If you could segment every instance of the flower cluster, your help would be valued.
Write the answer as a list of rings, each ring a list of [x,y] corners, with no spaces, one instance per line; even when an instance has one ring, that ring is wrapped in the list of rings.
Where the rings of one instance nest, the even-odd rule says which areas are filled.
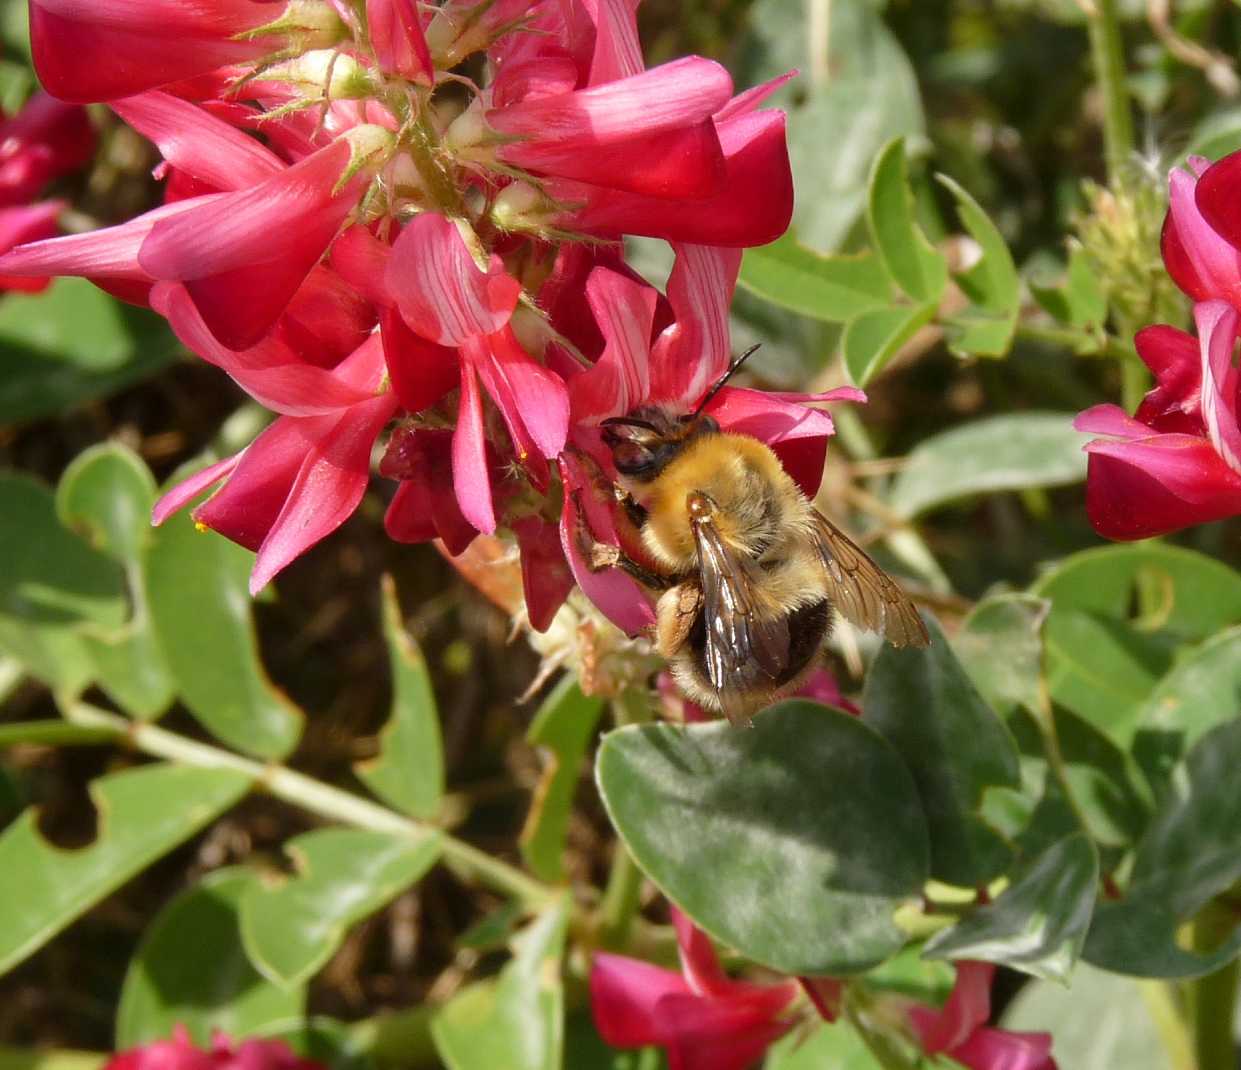
[[[105,1065],[103,1070],[324,1070],[321,1064],[298,1057],[286,1043],[280,1040],[246,1039],[239,1042],[217,1030],[207,1051],[196,1047],[184,1025],[177,1024],[170,1039],[155,1041],[116,1053]]]
[[[48,91],[68,101],[103,101],[162,152],[163,204],[133,220],[98,232],[31,243],[0,258],[0,273],[38,277],[72,273],[163,314],[183,343],[279,416],[249,447],[181,484],[157,504],[156,523],[216,488],[192,513],[198,523],[256,551],[254,591],[351,515],[366,491],[373,449],[382,440],[381,476],[397,481],[385,528],[399,542],[439,539],[455,555],[479,534],[504,529],[520,547],[528,615],[535,629],[545,628],[577,579],[617,623],[633,633],[651,614],[626,576],[588,573],[572,547],[574,497],[605,505],[580,492],[611,462],[599,443],[598,421],[649,401],[692,407],[729,363],[727,310],[744,246],[767,243],[785,230],[793,205],[783,113],[758,107],[784,78],[736,95],[725,69],[694,55],[646,70],[638,43],[634,3],[454,0],[435,6],[397,0],[151,0],[103,5],[76,0],[29,0],[35,65]],[[771,441],[806,487],[817,485],[831,420],[797,397],[723,390],[710,409],[721,423]],[[677,261],[665,295],[641,280],[623,259],[622,237],[643,234],[672,242]]]
[[[1140,539],[1241,513],[1241,430],[1238,407],[1241,378],[1232,360],[1241,318],[1241,153],[1213,163],[1192,156],[1188,170],[1175,169],[1170,176],[1170,203],[1163,231],[1162,254],[1171,279],[1193,300],[1197,338],[1167,324],[1144,328],[1136,337],[1137,351],[1157,381],[1132,418],[1115,405],[1098,405],[1080,414],[1075,424],[1079,430],[1107,436],[1089,443],[1087,506],[1093,524],[1102,535],[1115,539]]]
[[[725,974],[708,937],[674,906],[672,910],[682,969],[674,972],[642,961],[605,953],[595,954],[590,977],[591,1006],[598,1031],[608,1044],[622,1049],[657,1045],[665,1050],[671,1070],[747,1070],[761,1059],[768,1047],[795,1026],[797,1020],[789,1012],[800,986],[822,1020],[835,1023],[843,1000],[844,983],[833,979],[805,978],[764,985],[735,980]],[[991,1012],[990,995],[995,965],[967,960],[957,964],[954,988],[942,1009],[915,1003],[904,1013],[910,1038],[926,1056],[943,1055],[972,1070],[1055,1070],[1050,1035],[1012,1032],[987,1027]]]
[[[17,245],[51,237],[58,232],[57,219],[66,206],[64,201],[57,199],[37,200],[48,183],[85,165],[93,155],[96,143],[95,133],[84,108],[57,100],[43,91],[31,97],[16,115],[0,118],[0,253]],[[15,275],[0,277],[0,289],[35,293],[47,287],[51,279]]]

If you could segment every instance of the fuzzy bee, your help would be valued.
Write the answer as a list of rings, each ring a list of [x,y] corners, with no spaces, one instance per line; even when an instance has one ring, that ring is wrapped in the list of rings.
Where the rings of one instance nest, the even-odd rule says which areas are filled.
[[[685,696],[739,724],[801,682],[831,631],[834,609],[860,628],[881,633],[895,646],[926,646],[930,637],[913,604],[895,581],[847,536],[816,510],[767,445],[750,436],[725,432],[702,409],[749,353],[734,364],[693,413],[681,414],[650,405],[602,422],[602,434],[622,481],[615,496],[638,532],[649,563],[636,562],[619,548],[583,537],[583,554],[593,571],[618,566],[657,595],[655,641]]]

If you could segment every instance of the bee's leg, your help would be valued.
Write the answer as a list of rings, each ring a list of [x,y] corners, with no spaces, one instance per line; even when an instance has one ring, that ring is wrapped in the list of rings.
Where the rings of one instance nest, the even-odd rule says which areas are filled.
[[[702,609],[703,597],[701,587],[695,582],[682,582],[664,591],[656,604],[656,648],[663,657],[671,659],[678,653],[688,640],[689,634]]]
[[[627,518],[636,530],[641,531],[648,519],[648,510],[632,497],[629,493],[618,487],[616,491],[616,497],[623,509]]]
[[[620,568],[639,583],[651,590],[666,590],[678,581],[674,578],[659,574],[630,559],[618,546],[598,541],[591,530],[580,500],[580,491],[574,491],[572,495],[578,518],[575,539],[578,551],[591,571],[596,572],[609,568]]]

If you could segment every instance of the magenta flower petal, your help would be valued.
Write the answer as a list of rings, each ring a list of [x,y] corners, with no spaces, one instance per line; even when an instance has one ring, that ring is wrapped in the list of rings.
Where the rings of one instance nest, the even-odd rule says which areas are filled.
[[[911,1013],[911,1021],[920,1039],[923,1049],[929,1054],[953,1051],[985,1023],[990,1015],[990,988],[995,970],[994,964],[967,960],[956,962],[956,979],[948,1001],[940,1011],[933,1011],[928,1008],[915,1008]]]
[[[691,409],[727,369],[731,358],[728,313],[741,261],[741,250],[683,244],[676,246],[676,260],[667,286],[667,295],[675,317],[674,323],[663,331],[653,348],[651,359],[652,371],[650,400],[675,402],[686,409]]]
[[[718,123],[752,112],[760,106],[775,92],[799,74],[798,69],[793,69],[735,96],[712,117]]]
[[[1160,421],[1165,416],[1188,417],[1196,421],[1200,415],[1202,375],[1201,352],[1198,341],[1187,333],[1166,325],[1152,325],[1136,333],[1135,344],[1138,354],[1155,376],[1158,385],[1145,397],[1135,417],[1161,431],[1188,430],[1192,427],[1164,426]]]
[[[353,513],[365,492],[369,475],[370,454],[376,438],[396,410],[397,402],[394,394],[389,393],[356,406],[346,412],[332,428],[312,445],[300,467],[282,508],[260,547],[250,579],[250,594],[256,594],[280,571],[313,545],[334,531]]]
[[[1056,1065],[1051,1056],[1052,1040],[1049,1033],[1023,1033],[992,1029],[979,1029],[967,1040],[951,1051],[951,1058],[971,1070],[1055,1070]]]
[[[645,1046],[664,1042],[665,1032],[659,1013],[659,1004],[666,996],[687,994],[687,986],[679,974],[636,959],[599,952],[594,955],[590,976],[590,992],[592,1012],[599,1035],[611,1046],[625,1048]]]
[[[568,392],[560,378],[539,364],[522,349],[511,329],[507,327],[483,339],[467,339],[461,350],[474,364],[489,394],[499,409],[519,453],[518,460],[525,461],[532,447],[547,460],[557,457],[563,449],[568,432],[569,412]]]
[[[563,225],[606,236],[632,234],[663,238],[669,241],[733,247],[759,246],[773,241],[786,231],[793,211],[793,186],[785,133],[785,118],[782,112],[768,111],[740,115],[715,125],[727,165],[721,191],[703,199],[677,201],[637,194],[564,179],[550,178],[545,185],[559,201],[574,206],[559,220]]]
[[[410,330],[396,309],[383,309],[380,318],[380,330],[385,359],[392,385],[403,407],[410,413],[418,413],[433,405],[460,383],[460,369],[457,351],[426,339]]]
[[[432,85],[434,80],[434,66],[414,0],[366,0],[367,21],[370,41],[381,70],[424,85]]]
[[[446,430],[414,430],[398,427],[393,433],[380,468],[381,476],[402,480],[385,515],[385,531],[397,542],[418,543],[440,538],[451,555],[456,556],[465,550],[478,533],[462,515],[454,492],[451,455],[453,433]]]
[[[380,308],[394,304],[385,283],[387,266],[392,254],[392,247],[376,237],[364,226],[352,226],[345,230],[332,245],[330,256],[332,268],[364,298]]]
[[[1221,301],[1211,301],[1195,305],[1195,315],[1201,348],[1201,411],[1208,435],[1218,454],[1234,472],[1241,472],[1241,430],[1238,426],[1237,397],[1240,378],[1233,362],[1233,352],[1236,344],[1239,316],[1233,307]]]
[[[694,925],[691,919],[673,904],[669,912],[676,932],[682,973],[691,991],[699,995],[711,994],[727,987],[728,979],[721,966],[717,955],[709,937]]]
[[[598,0],[586,6],[595,24],[595,39],[588,81],[591,86],[611,82],[641,73],[645,68],[636,22],[636,7],[628,0]]]
[[[658,294],[652,287],[604,267],[595,267],[586,282],[586,299],[604,339],[604,348],[596,364],[570,379],[569,390],[574,421],[578,425],[630,412],[649,398],[651,389],[650,340]]]
[[[830,1023],[835,1022],[839,1016],[843,998],[844,986],[842,981],[831,978],[798,977],[798,981],[809,999],[823,1020]],[[860,709],[856,712],[860,715]]]
[[[112,100],[213,70],[223,65],[256,58],[274,48],[273,40],[237,41],[233,36],[277,19],[283,7],[260,0],[107,0],[30,0],[30,29],[35,66],[44,87],[59,99],[81,103]]]
[[[477,266],[456,225],[444,216],[429,212],[420,214],[406,226],[395,243],[385,276],[387,288],[410,328],[426,338],[444,345],[460,345],[468,336],[493,334],[509,321],[521,291],[520,283],[507,274],[499,257],[493,256],[486,272]]]
[[[183,282],[213,334],[227,347],[240,350],[253,345],[267,333],[331,242],[357,200],[363,176],[356,176],[338,191],[333,191],[351,157],[347,141],[338,141],[257,185],[236,193],[229,193],[155,225],[142,245],[138,258],[141,266],[155,278]]]
[[[21,244],[49,239],[57,233],[59,216],[65,207],[65,202],[58,200],[50,200],[39,203],[0,208],[0,252]],[[22,290],[28,292],[35,292],[49,285],[50,279],[21,276],[5,276],[0,273],[0,288]]]
[[[520,551],[524,598],[530,625],[535,631],[545,632],[559,609],[575,586],[575,580],[566,560],[560,541],[558,526],[536,516],[528,516],[513,521],[510,525],[517,538]]]
[[[152,526],[159,526],[170,516],[181,509],[205,490],[213,486],[232,473],[237,467],[242,457],[240,453],[215,463],[181,482],[160,497],[155,504],[152,511]]]
[[[1210,226],[1202,216],[1195,201],[1197,178],[1178,168],[1171,172],[1169,178],[1169,208],[1161,242],[1166,267],[1178,286],[1197,301],[1222,298],[1236,303],[1241,300],[1241,253]]]
[[[686,995],[671,994],[660,1000],[657,1010],[665,1036],[663,1043],[668,1055],[669,1070],[752,1070],[770,1045],[790,1029],[793,1023],[760,1016],[725,1001],[712,1001]]]
[[[493,534],[497,525],[490,478],[481,394],[474,369],[468,362],[463,362],[461,369],[461,391],[457,423],[452,442],[452,464],[454,488],[462,514],[479,532]]]
[[[1236,194],[1241,182],[1241,153],[1232,153],[1208,167],[1198,180],[1195,190],[1195,203],[1203,219],[1217,234],[1236,248],[1241,248],[1241,203]],[[1185,241],[1186,236],[1182,231],[1179,236]]]
[[[111,108],[133,128],[157,145],[164,160],[180,171],[218,190],[230,191],[256,185],[284,171],[286,165],[261,143],[191,103],[163,92],[152,91],[112,102]]]

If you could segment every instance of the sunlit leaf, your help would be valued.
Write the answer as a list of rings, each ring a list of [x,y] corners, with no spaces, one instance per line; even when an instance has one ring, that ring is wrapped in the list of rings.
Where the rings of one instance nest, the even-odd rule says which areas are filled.
[[[169,902],[151,923],[128,969],[122,990],[116,1029],[118,1046],[123,1048],[169,1037],[177,1024],[186,1026],[197,1045],[209,1045],[214,1030],[222,1030],[234,1037],[244,1037],[271,1024],[302,1016],[306,995],[303,987],[281,988],[264,980],[247,960],[238,924],[241,901],[258,879],[253,872],[239,867],[216,870]]]
[[[92,783],[91,791],[98,813],[98,833],[92,845],[69,851],[53,846],[39,833],[35,811],[27,810],[0,835],[0,902],[4,903],[5,925],[0,930],[0,970],[7,969],[29,955],[91,906],[237,802],[252,785],[248,777],[231,770],[152,765],[106,776]]]
[[[864,387],[899,351],[923,327],[933,320],[937,307],[933,302],[922,305],[882,307],[863,312],[846,326],[843,344],[845,364],[854,383]]]
[[[914,302],[938,304],[947,286],[948,270],[945,257],[930,245],[915,219],[913,197],[909,187],[904,138],[897,138],[887,144],[874,163],[869,184],[868,222],[874,246],[893,280]]]
[[[892,296],[891,283],[882,265],[872,253],[826,256],[800,243],[790,230],[782,237],[769,245],[745,250],[739,280],[741,285],[769,302],[802,314],[831,322],[848,322],[863,312],[889,304]]]
[[[663,724],[628,727],[606,735],[598,755],[597,776],[610,817],[633,856],[648,876],[704,930],[749,958],[785,973],[827,975],[861,972],[877,964],[905,943],[892,913],[921,887],[926,875],[926,832],[913,781],[893,749],[858,719],[812,702],[793,700],[763,711],[748,730],[721,723],[684,726]]]
[[[295,987],[307,981],[334,953],[352,925],[373,914],[422,877],[439,856],[439,834],[430,833],[418,841],[406,836],[352,829],[320,829],[298,836],[285,846],[296,868],[296,876],[278,880],[257,880],[241,899],[241,931],[247,954],[264,975],[284,987]]]

